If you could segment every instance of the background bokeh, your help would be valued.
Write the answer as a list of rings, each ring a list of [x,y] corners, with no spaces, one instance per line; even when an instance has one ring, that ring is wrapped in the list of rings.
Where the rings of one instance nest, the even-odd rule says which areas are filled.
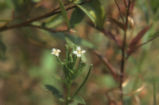
[[[55,57],[51,53],[51,49],[55,47],[63,50],[62,54],[64,57],[65,49],[65,42],[63,33],[52,33],[33,27],[20,27],[0,32],[0,105],[57,105],[57,100],[45,87],[46,84],[51,84],[62,91],[61,84],[62,80],[59,74],[61,69]],[[89,18],[86,16],[72,29],[71,34],[74,35],[73,40],[77,40],[77,44],[83,47],[87,52],[83,59],[87,62],[88,66],[91,62],[94,66],[86,85],[85,85],[80,94],[85,100],[88,105],[107,105],[109,99],[118,102],[118,97],[119,92],[118,88],[118,84],[112,77],[105,66],[92,51],[88,49],[94,46],[102,55],[106,56],[113,65],[117,68],[120,66],[121,52],[114,43],[100,32],[86,23],[90,22]],[[156,38],[153,42],[145,45],[136,51],[128,60],[126,66],[126,79],[124,83],[125,105],[155,105],[159,104],[159,64],[158,66],[159,58],[159,39]],[[6,24],[14,24],[22,22],[28,19],[42,15],[59,6],[57,0],[0,0],[0,27]],[[130,28],[128,31],[128,41],[137,34],[140,30],[149,25],[150,27],[149,31],[143,36],[142,43],[157,34],[159,27],[158,28],[159,20],[159,0],[136,0],[134,8],[130,20]],[[113,33],[118,35],[122,32],[117,27],[108,20],[107,17],[112,17],[116,19],[120,17],[115,4],[112,0],[100,0],[106,14],[104,26]],[[65,21],[62,15],[49,16],[51,17],[32,23],[38,25],[45,24],[46,27],[61,30],[66,29]],[[76,82],[81,82],[87,72],[87,69],[83,71],[82,75]],[[68,16],[71,17],[72,11],[74,10],[68,11]],[[123,5],[120,0],[116,0],[120,3],[121,9]],[[86,39],[81,41],[79,38]],[[67,0],[63,1],[67,3]],[[114,105],[112,101],[112,105]]]

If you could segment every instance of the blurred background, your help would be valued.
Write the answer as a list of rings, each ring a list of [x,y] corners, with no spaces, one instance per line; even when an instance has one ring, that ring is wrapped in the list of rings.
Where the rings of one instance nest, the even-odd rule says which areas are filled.
[[[57,88],[62,90],[61,83],[61,78],[59,74],[60,68],[55,57],[51,53],[51,49],[55,47],[61,49],[64,56],[65,52],[65,47],[66,41],[64,40],[66,36],[62,32],[58,33],[52,33],[45,30],[34,27],[28,27],[20,27],[0,32],[0,105],[58,105],[56,99],[45,87],[46,84],[52,84]],[[89,64],[94,64],[93,69],[87,83],[79,94],[86,100],[86,105],[118,105],[119,96],[118,84],[109,73],[106,66],[90,51],[87,49],[94,47],[104,56],[106,56],[111,63],[118,69],[120,66],[121,53],[118,47],[108,38],[99,31],[88,24],[91,20],[87,16],[79,17],[75,14],[76,17],[72,17],[74,10],[73,8],[72,10],[68,11],[68,18],[73,21],[78,18],[83,18],[74,24],[71,34],[68,38],[76,42],[76,44],[81,46],[88,51],[87,52],[83,59]],[[124,99],[125,105],[159,105],[159,64],[158,66],[159,58],[159,39],[156,38],[155,40],[137,50],[128,60],[126,66],[126,79],[123,84],[124,88]],[[28,19],[31,19],[45,14],[60,6],[56,0],[0,0],[0,26],[9,25],[20,23]],[[136,0],[129,20],[130,28],[128,31],[128,41],[133,38],[136,34],[146,26],[150,26],[150,28],[141,41],[144,42],[158,34],[159,14],[159,0]],[[99,0],[104,10],[106,18],[104,22],[104,28],[120,37],[121,30],[107,18],[111,17],[118,20],[120,16],[118,9],[113,0]],[[48,28],[62,30],[66,29],[65,19],[59,14],[44,19],[33,22],[32,24],[44,26]],[[87,72],[87,69],[83,71],[82,75],[76,82],[81,82]],[[122,1],[117,0],[122,11],[124,11]],[[68,0],[62,0],[67,4]]]

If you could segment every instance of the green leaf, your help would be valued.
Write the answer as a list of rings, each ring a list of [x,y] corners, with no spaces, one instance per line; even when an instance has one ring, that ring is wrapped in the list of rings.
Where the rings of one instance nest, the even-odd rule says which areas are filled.
[[[84,99],[81,97],[77,96],[73,98],[73,102],[68,105],[80,105],[78,104],[86,105],[86,103]]]
[[[90,65],[88,72],[86,76],[81,84],[75,92],[73,96],[73,97],[77,96],[77,95],[80,91],[83,86],[85,85],[86,81],[87,81],[92,69],[93,65]]]
[[[61,93],[58,89],[51,85],[45,85],[46,88],[50,91],[51,91],[51,92],[55,97],[59,99],[64,97],[62,95]]]
[[[99,28],[103,28],[104,23],[105,19],[105,15],[104,8],[101,3],[97,0],[93,0],[90,2],[82,5],[78,5],[77,3],[77,5],[90,19],[95,25],[95,26]]]
[[[67,12],[66,11],[63,3],[62,0],[58,0],[58,2],[59,2],[62,13],[63,16],[68,27],[69,29],[70,27],[69,20],[67,16]]]
[[[71,16],[70,23],[70,25],[72,28],[78,24],[82,21],[85,15],[79,8],[76,8],[73,12]]]
[[[95,48],[95,46],[90,42],[77,36],[68,34],[68,33],[59,32],[55,33],[50,32],[50,34],[54,37],[59,39],[64,40],[67,38],[73,42],[74,43],[78,45],[79,45],[89,48]]]
[[[52,28],[56,27],[64,22],[64,19],[62,15],[58,14],[54,16],[49,18],[45,23],[45,26],[49,28],[49,27]]]

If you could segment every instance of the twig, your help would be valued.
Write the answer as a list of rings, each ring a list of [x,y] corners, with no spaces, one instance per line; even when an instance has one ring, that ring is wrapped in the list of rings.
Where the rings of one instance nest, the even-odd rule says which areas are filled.
[[[41,29],[51,32],[55,33],[58,32],[67,32],[68,30],[67,29],[63,30],[56,30],[52,29],[42,26],[35,25],[29,24],[23,27],[30,27],[34,28]]]
[[[38,17],[31,19],[25,21],[21,23],[15,24],[8,26],[7,25],[0,27],[0,32],[11,29],[21,27],[23,27],[35,21],[41,20],[42,19],[47,18],[54,15],[61,13],[61,10],[57,10],[59,9],[59,7],[55,9],[50,12]],[[66,11],[68,11],[74,8],[76,8],[76,5],[72,5],[74,6],[71,6],[67,8],[66,7]],[[86,3],[87,2],[84,2],[80,3],[80,5],[82,5]]]
[[[117,7],[121,18],[124,23],[124,20],[119,6],[116,0],[114,0],[115,3]]]
[[[84,80],[77,90],[75,92],[72,97],[72,99],[78,94],[81,89],[85,84],[88,79],[89,76],[93,66],[92,64],[89,68],[89,70]]]
[[[137,46],[137,49],[145,45],[159,37],[159,35],[158,35],[154,37],[145,42],[144,42]]]
[[[93,28],[104,34],[104,35],[112,40],[116,43],[119,48],[121,47],[120,39],[119,41],[115,36],[117,35],[115,35],[109,31],[105,29],[100,29],[96,27],[91,23],[88,23],[88,25],[89,25]]]
[[[127,34],[128,25],[128,21],[129,11],[131,3],[130,0],[128,0],[128,5],[126,9],[126,13],[127,11],[126,16],[126,20],[125,24],[126,28],[124,32],[124,36],[121,50],[122,52],[121,66],[120,71],[121,75],[120,76],[120,86],[119,86],[121,93],[121,97],[120,95],[122,105],[124,105],[123,98],[123,87],[122,86],[124,78],[125,66],[126,58],[125,60],[126,50],[125,52],[126,48]]]
[[[125,7],[127,7],[127,1],[125,0],[123,0]]]
[[[117,73],[115,69],[109,62],[107,58],[102,56],[99,52],[95,51],[93,51],[95,55],[97,55],[100,60],[104,63],[112,75],[115,80],[118,81],[118,76],[121,75]]]

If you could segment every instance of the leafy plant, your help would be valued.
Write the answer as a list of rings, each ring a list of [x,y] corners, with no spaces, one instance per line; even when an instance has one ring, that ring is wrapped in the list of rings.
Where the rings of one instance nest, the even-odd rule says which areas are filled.
[[[63,61],[59,56],[61,52],[61,50],[53,48],[52,50],[52,54],[57,57],[57,59],[62,67],[63,73],[63,77],[61,77],[64,81],[63,80],[64,86],[64,91],[63,96],[54,86],[48,85],[46,85],[46,88],[52,92],[53,94],[54,95],[66,105],[78,105],[80,103],[85,103],[83,99],[78,97],[77,96],[82,87],[84,86],[90,74],[92,68],[92,64],[89,68],[89,70],[86,76],[83,81],[79,86],[76,91],[72,94],[71,93],[71,88],[73,83],[76,79],[81,73],[86,64],[85,64],[81,58],[82,56],[85,52],[85,50],[82,50],[79,46],[76,48],[75,49],[72,45],[73,48],[71,48],[71,46],[67,45],[66,48],[66,53],[65,58]],[[73,49],[73,52],[72,50]]]

